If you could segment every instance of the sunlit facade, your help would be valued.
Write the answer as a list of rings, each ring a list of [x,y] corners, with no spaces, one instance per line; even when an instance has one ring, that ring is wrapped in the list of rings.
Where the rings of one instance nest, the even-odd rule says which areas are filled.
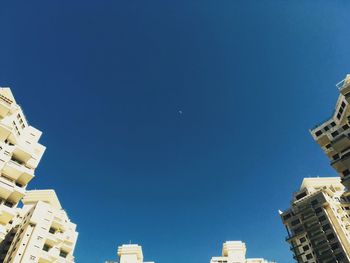
[[[342,183],[346,186],[347,189],[350,189],[350,123],[349,125],[350,117],[350,109],[349,105],[350,101],[350,75],[347,75],[344,80],[337,84],[340,93],[332,116],[325,121],[317,125],[313,128],[310,131],[314,139],[320,146],[329,159],[331,166],[335,169],[342,179]]]
[[[210,263],[273,263],[261,258],[246,258],[246,246],[244,242],[240,241],[226,241],[223,245],[222,251],[222,255],[217,257],[212,257]]]
[[[70,221],[66,213],[62,208],[54,190],[34,190],[28,191],[22,201],[23,205],[23,209],[18,209],[18,213],[12,223],[13,227],[10,233],[5,240],[9,245],[6,249],[7,252],[2,262],[11,263],[31,262],[36,263],[51,263],[55,262],[64,263],[74,263],[74,258],[73,254],[77,238],[76,225]]]
[[[118,249],[119,263],[155,263],[152,261],[153,262],[149,261],[145,262],[143,256],[142,248],[140,245],[134,244],[125,244],[123,245],[118,247]]]
[[[350,219],[350,203],[349,197],[344,196],[345,187],[341,182],[340,178],[334,177],[326,178],[305,178],[298,192],[294,193],[290,209],[280,213],[282,220],[287,229],[288,235],[286,239],[289,244],[295,260],[300,263],[325,263],[350,262]]]
[[[28,124],[21,107],[17,104],[10,89],[8,88],[0,88],[0,174],[1,172],[0,181],[0,244],[10,229],[11,222],[16,214],[16,207],[25,194],[25,189],[34,176],[34,172],[46,148],[38,142],[42,133],[38,130]]]

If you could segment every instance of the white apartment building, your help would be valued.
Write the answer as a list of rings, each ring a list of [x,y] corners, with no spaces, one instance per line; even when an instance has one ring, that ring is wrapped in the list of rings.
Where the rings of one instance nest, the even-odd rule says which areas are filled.
[[[290,208],[284,212],[280,212],[282,220],[287,229],[288,235],[285,241],[289,242],[291,251],[293,251],[295,260],[300,263],[325,263],[350,262],[350,202],[350,198],[344,195],[345,188],[339,177],[329,177],[327,178],[305,178],[298,192],[294,193]]]
[[[246,258],[246,244],[241,241],[226,241],[223,245],[222,252],[222,256],[216,257],[212,257],[210,263],[271,263],[273,262],[269,262],[264,259],[260,258]]]
[[[330,160],[331,165],[338,173],[342,179],[342,183],[350,190],[350,123],[349,125],[350,117],[350,109],[349,105],[350,99],[350,75],[347,75],[345,79],[337,84],[340,94],[337,101],[333,115],[325,121],[317,125],[313,128],[310,131],[314,139],[321,147]]]
[[[21,108],[16,102],[9,88],[0,88],[0,244],[4,239],[9,230],[11,221],[16,214],[16,207],[25,194],[25,190],[27,185],[34,176],[35,170],[46,148],[37,142],[42,133],[33,127],[29,126]]]
[[[140,245],[134,244],[129,244],[125,245],[126,244],[123,245],[118,247],[118,249],[119,263],[154,263],[153,261],[151,262],[145,262],[143,256],[142,248]]]
[[[18,210],[18,215],[12,222],[13,227],[11,232],[5,240],[10,246],[3,251],[7,251],[1,262],[8,263],[49,263],[53,262],[62,263],[74,263],[73,253],[77,239],[76,225],[70,221],[66,213],[62,208],[54,190],[34,190],[28,191],[23,199],[23,208]]]

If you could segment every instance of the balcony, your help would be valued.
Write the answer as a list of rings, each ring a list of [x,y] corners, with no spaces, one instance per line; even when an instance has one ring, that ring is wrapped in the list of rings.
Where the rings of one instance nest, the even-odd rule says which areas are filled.
[[[0,141],[5,141],[11,133],[12,129],[12,127],[4,124],[2,123],[0,123]]]
[[[16,215],[15,209],[9,207],[3,204],[1,204],[0,207],[0,224],[5,225]]]
[[[348,78],[347,78],[343,80],[336,84],[336,85],[338,88],[341,94],[345,96],[346,99],[349,103],[348,99],[350,99],[350,82]]]
[[[23,185],[27,185],[30,180],[34,177],[34,171],[12,160],[11,160],[7,162],[6,162],[3,169],[4,174],[15,181]]]
[[[59,233],[48,233],[47,239],[47,243],[52,246],[54,246],[58,244],[63,242],[64,241],[64,237],[63,234],[58,232]]]
[[[341,152],[345,150],[345,149],[350,147],[350,139],[347,135],[343,134],[337,137],[337,138],[333,140],[332,144],[331,144],[334,150],[338,152]]]
[[[49,251],[45,251],[43,250],[41,254],[39,259],[39,263],[49,263],[56,262],[58,258],[58,254],[55,248],[51,248]]]
[[[25,163],[30,159],[33,157],[33,150],[31,146],[29,145],[21,144],[23,145],[17,144],[16,143],[15,148],[13,152],[13,155],[17,157],[16,158],[24,162]]]
[[[345,152],[344,152],[341,157],[331,162],[332,167],[339,173],[341,173],[345,170],[349,168],[350,168],[350,150],[349,150]]]
[[[25,189],[19,187],[14,184],[14,183],[3,177],[0,177],[0,197],[5,200],[8,200],[12,202],[17,203],[22,199],[25,194]]]
[[[11,108],[12,100],[11,100],[0,94],[0,116],[3,118],[8,114]]]

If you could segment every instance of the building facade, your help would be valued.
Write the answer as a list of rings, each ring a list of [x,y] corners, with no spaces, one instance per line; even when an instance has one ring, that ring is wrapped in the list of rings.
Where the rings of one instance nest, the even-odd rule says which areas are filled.
[[[223,244],[222,252],[222,256],[217,257],[213,257],[210,262],[211,263],[271,263],[273,262],[269,262],[264,259],[260,258],[253,258],[247,259],[246,256],[246,244],[241,241],[228,241]]]
[[[119,258],[119,263],[154,263],[153,261],[151,262],[145,262],[143,256],[142,248],[140,245],[134,244],[129,244],[125,245],[126,244],[123,245],[118,247],[118,253],[117,251]]]
[[[38,142],[42,133],[38,130],[28,124],[21,108],[16,102],[9,88],[0,88],[0,178],[0,245],[10,229],[10,223],[16,214],[16,207],[25,194],[25,189],[34,176],[35,171],[46,148]]]
[[[66,213],[62,208],[54,190],[35,190],[33,191],[28,191],[23,199],[23,208],[18,210],[18,214],[13,221],[12,226],[12,230],[5,240],[9,246],[2,251],[6,251],[6,254],[2,255],[2,262],[7,263],[18,263],[22,262],[35,263],[47,263],[51,262],[66,263],[74,263],[73,253],[77,239],[76,225],[70,221]]]
[[[320,123],[310,130],[311,133],[314,139],[320,146],[330,160],[330,164],[337,172],[340,176],[343,184],[345,185],[347,189],[350,189],[350,123],[349,125],[350,117],[350,109],[349,105],[350,99],[350,75],[347,75],[345,79],[337,84],[340,93],[335,107],[334,114],[324,122]]]
[[[293,251],[295,260],[300,263],[325,263],[350,262],[350,206],[349,197],[344,196],[345,188],[340,179],[336,177],[330,177],[328,178],[305,178],[298,192],[294,193],[290,208],[284,212],[281,212],[281,217],[288,233],[286,240],[290,245],[291,252]]]

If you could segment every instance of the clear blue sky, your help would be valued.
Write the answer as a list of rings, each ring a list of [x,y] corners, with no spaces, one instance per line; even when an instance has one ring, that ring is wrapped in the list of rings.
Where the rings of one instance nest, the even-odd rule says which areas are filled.
[[[283,263],[292,263],[292,256],[284,239],[286,234],[277,210],[287,208],[293,191],[297,190],[303,177],[335,175],[324,155],[308,133],[309,128],[331,115],[338,94],[334,85],[350,70],[350,1],[271,1],[195,0],[43,1],[0,1],[0,86],[11,86],[17,100],[21,104],[30,123],[44,132],[41,141],[48,148],[29,188],[54,188],[71,218],[77,224],[80,234],[75,253],[77,263],[93,263],[115,258],[117,246],[130,241],[144,245],[145,259],[162,263],[206,263],[213,256],[220,254],[222,242],[226,240],[244,240],[248,247],[248,257],[263,257]]]

